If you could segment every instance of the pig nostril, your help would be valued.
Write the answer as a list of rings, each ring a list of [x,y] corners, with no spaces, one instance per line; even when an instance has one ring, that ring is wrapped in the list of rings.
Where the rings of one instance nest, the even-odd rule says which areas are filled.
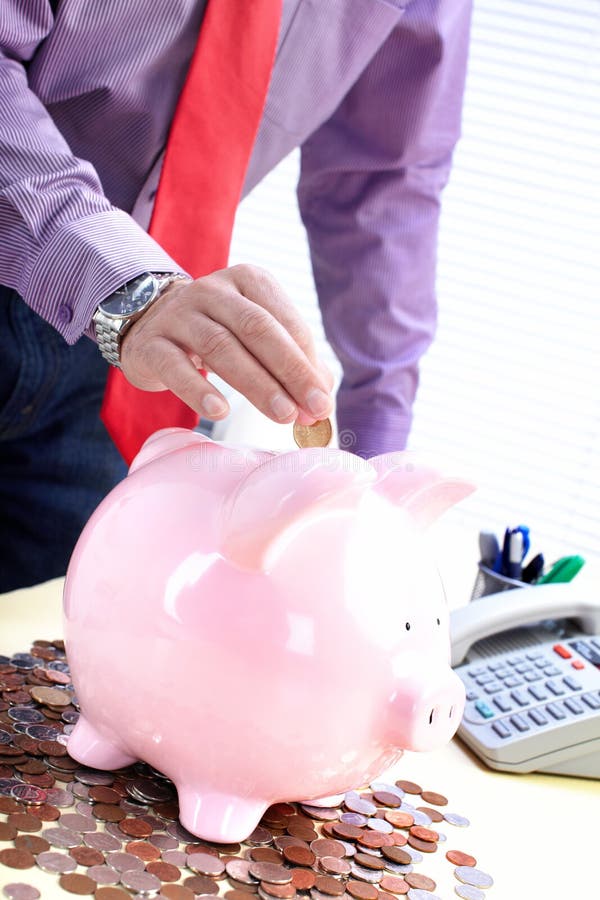
[[[452,706],[450,707],[449,718],[453,718],[452,717],[454,710],[454,706]]]
[[[434,711],[433,707],[430,713],[429,722],[430,726],[431,725],[433,721]]]

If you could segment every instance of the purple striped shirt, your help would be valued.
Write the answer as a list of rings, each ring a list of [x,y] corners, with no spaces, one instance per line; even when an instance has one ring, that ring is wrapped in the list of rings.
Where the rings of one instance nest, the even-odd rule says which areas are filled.
[[[308,236],[317,291],[327,335],[344,368],[337,400],[339,429],[351,434],[349,448],[368,455],[405,446],[418,379],[418,361],[434,336],[436,313],[434,286],[439,196],[449,174],[452,152],[459,134],[470,19],[470,0],[284,0],[277,54],[266,103],[242,194],[246,195],[293,147],[302,147],[298,202]],[[178,264],[146,233],[171,119],[202,22],[206,0],[58,0],[0,0],[0,283],[13,288],[70,343],[92,332],[90,322],[98,302],[142,271],[180,271]],[[244,0],[220,0],[239,4],[242,35]]]

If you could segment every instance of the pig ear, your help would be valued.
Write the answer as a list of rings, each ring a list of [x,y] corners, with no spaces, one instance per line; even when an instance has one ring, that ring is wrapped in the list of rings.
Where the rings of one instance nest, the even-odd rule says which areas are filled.
[[[269,551],[280,538],[295,527],[302,527],[311,517],[322,515],[327,509],[348,510],[356,507],[361,496],[376,480],[376,473],[371,465],[358,457],[335,449],[312,448],[279,454],[258,466],[239,484],[224,506],[220,547],[224,557],[241,568],[253,571],[260,571],[266,568]]]
[[[206,436],[186,428],[172,427],[159,430],[148,437],[130,465],[129,474],[134,472],[151,461],[163,456],[172,451],[186,446],[195,449],[201,444],[212,444],[216,449],[217,445]]]
[[[369,460],[378,473],[375,490],[388,499],[392,503],[405,509],[418,526],[425,528],[435,521],[444,511],[467,496],[475,490],[475,485],[461,478],[443,474],[435,464],[411,452],[404,451],[382,455]]]

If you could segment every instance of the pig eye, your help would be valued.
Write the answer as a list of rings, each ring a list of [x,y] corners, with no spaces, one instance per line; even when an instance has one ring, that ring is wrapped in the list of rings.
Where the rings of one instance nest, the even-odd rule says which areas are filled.
[[[410,623],[408,622],[406,622],[405,625],[406,630],[409,631],[411,627]]]
[[[438,625],[442,624],[440,623],[440,619],[438,618],[436,619],[437,625]]]

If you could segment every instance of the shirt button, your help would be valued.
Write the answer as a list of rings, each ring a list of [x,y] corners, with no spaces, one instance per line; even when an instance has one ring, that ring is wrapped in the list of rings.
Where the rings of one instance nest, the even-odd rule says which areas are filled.
[[[59,321],[66,324],[72,321],[73,315],[73,309],[67,304],[61,304],[58,308],[58,317]]]

